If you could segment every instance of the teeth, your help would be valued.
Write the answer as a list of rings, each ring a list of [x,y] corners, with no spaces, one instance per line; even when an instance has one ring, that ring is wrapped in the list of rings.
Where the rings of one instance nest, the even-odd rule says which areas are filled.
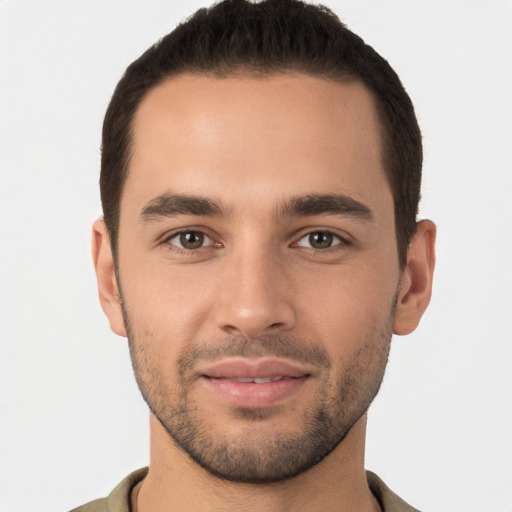
[[[275,376],[277,377],[256,378],[243,378],[229,379],[236,382],[243,383],[254,383],[259,384],[273,382],[280,380],[284,379],[283,378],[282,376]]]
[[[282,377],[270,377],[266,378],[255,378],[254,381],[255,383],[259,384],[263,383],[274,382],[278,380],[282,379]]]

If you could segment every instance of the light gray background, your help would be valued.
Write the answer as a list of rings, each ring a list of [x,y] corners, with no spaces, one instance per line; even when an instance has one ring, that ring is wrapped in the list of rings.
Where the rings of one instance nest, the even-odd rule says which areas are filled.
[[[101,214],[97,187],[101,122],[107,102],[126,65],[205,1],[0,1],[0,512],[63,511],[108,493],[128,472],[148,463],[147,411],[134,384],[125,340],[111,334],[97,301],[93,270],[89,255],[90,224]],[[382,391],[370,413],[366,464],[409,501],[424,510],[453,512],[512,511],[512,92],[512,4],[509,0],[453,1],[327,0],[344,21],[391,62],[412,96],[424,134],[425,160],[422,214],[438,223],[438,260],[433,301],[418,331],[406,338],[396,338]]]

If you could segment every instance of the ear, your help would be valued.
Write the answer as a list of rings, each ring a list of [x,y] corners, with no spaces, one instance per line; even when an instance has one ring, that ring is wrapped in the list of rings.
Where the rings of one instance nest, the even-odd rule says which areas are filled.
[[[121,306],[121,298],[117,281],[113,256],[110,241],[110,235],[103,219],[99,219],[94,222],[92,230],[92,253],[96,274],[100,302],[103,310],[108,319],[113,332],[123,337],[127,337]]]
[[[400,335],[407,335],[415,330],[430,301],[432,289],[432,282],[435,263],[435,247],[436,227],[434,223],[428,220],[418,222],[417,231],[409,245],[407,262],[402,274],[393,327],[393,333]]]

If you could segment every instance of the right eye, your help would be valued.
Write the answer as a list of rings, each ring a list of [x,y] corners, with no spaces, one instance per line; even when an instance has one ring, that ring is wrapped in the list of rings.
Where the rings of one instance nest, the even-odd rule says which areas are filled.
[[[204,232],[190,230],[176,233],[171,236],[167,239],[167,243],[175,246],[180,249],[191,251],[206,247],[215,245],[215,242],[208,236]]]

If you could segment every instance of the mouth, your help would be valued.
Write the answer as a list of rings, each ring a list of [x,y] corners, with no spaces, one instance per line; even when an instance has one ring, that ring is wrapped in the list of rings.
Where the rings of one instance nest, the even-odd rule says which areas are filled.
[[[284,379],[288,377],[282,376],[277,376],[275,377],[266,377],[244,378],[226,378],[226,380],[242,383],[249,383],[262,384],[272,382],[276,382]]]
[[[201,379],[215,399],[228,406],[259,409],[273,406],[291,399],[297,395],[311,376],[311,371],[301,365],[281,360],[269,359],[254,360],[236,358],[225,360],[201,370]]]

